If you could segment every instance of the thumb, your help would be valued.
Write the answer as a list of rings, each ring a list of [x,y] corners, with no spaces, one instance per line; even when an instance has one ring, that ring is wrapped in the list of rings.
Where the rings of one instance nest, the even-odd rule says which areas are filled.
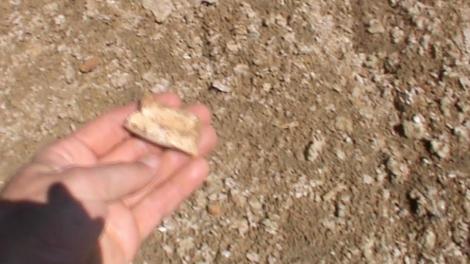
[[[104,200],[106,201],[119,199],[124,196],[135,192],[145,186],[154,176],[160,164],[160,158],[154,155],[148,155],[135,162],[127,163],[119,163],[87,168],[77,168],[71,169],[67,174],[69,175],[64,180],[65,184],[74,195],[83,199]]]

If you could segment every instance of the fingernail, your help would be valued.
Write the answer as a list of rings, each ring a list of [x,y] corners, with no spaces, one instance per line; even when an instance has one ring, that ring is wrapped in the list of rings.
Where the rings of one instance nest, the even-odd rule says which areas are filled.
[[[152,169],[157,169],[159,166],[160,162],[160,158],[154,155],[147,155],[140,159],[140,161]]]

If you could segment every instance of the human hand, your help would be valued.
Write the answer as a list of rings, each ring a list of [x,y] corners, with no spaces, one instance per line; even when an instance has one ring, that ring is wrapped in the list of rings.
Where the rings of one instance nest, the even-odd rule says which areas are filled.
[[[17,253],[20,260],[34,260],[34,263],[84,263],[93,261],[103,263],[130,263],[142,242],[161,221],[163,217],[168,215],[204,181],[208,173],[208,164],[204,157],[214,149],[217,139],[216,133],[211,125],[211,114],[204,105],[193,105],[187,109],[197,115],[203,124],[199,144],[200,157],[191,157],[180,152],[161,148],[134,137],[122,127],[123,122],[137,107],[136,103],[112,111],[85,126],[71,135],[49,146],[37,154],[31,163],[25,166],[9,183],[0,195],[0,247],[6,246]],[[173,107],[181,107],[181,100],[171,92],[155,96],[158,102]],[[42,249],[28,249],[29,245],[38,246]],[[22,203],[19,209],[14,209],[16,203]],[[45,209],[30,210],[31,207]],[[14,241],[1,241],[8,238]]]

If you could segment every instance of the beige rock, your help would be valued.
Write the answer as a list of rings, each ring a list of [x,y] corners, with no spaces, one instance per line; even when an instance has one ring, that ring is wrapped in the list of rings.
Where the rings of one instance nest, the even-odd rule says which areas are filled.
[[[387,169],[391,172],[393,177],[392,178],[393,182],[398,183],[403,183],[407,180],[410,173],[410,169],[409,168],[405,162],[402,162],[392,157],[390,157],[387,161],[386,165]]]
[[[368,29],[367,29],[369,33],[374,34],[380,34],[385,32],[385,29],[381,22],[378,20],[374,19],[369,22]]]
[[[431,250],[434,249],[436,242],[436,234],[431,230],[427,230],[424,236],[424,241],[423,241],[424,246],[427,250]]]
[[[402,125],[404,134],[407,138],[414,139],[421,139],[425,137],[426,135],[426,129],[422,122],[406,121],[404,121]]]
[[[217,90],[221,92],[228,93],[232,91],[232,88],[228,85],[225,84],[225,81],[220,81],[216,80],[218,81],[214,81],[211,86],[212,88]]]
[[[151,11],[154,16],[156,21],[159,23],[163,23],[173,11],[174,10],[174,6],[171,0],[142,0],[142,4],[144,8]]]
[[[306,160],[309,161],[313,162],[314,161],[319,157],[321,152],[325,146],[326,144],[326,142],[324,138],[322,137],[317,137],[308,145],[305,155],[306,153]]]
[[[464,29],[463,32],[465,42],[465,46],[468,53],[470,53],[470,23],[468,23],[467,28]]]
[[[186,153],[193,155],[198,155],[199,125],[200,127],[199,119],[194,115],[188,112],[163,106],[158,103],[150,96],[141,100],[141,108],[139,112],[135,113],[128,118],[125,127],[134,133],[152,142],[165,147],[177,149]]]
[[[343,131],[347,133],[352,133],[353,131],[353,123],[351,119],[343,116],[339,116],[336,118],[335,125],[335,126],[338,130]]]
[[[449,145],[445,142],[440,140],[432,140],[431,143],[431,148],[432,152],[436,154],[439,158],[444,159],[448,158],[450,154],[450,149]]]

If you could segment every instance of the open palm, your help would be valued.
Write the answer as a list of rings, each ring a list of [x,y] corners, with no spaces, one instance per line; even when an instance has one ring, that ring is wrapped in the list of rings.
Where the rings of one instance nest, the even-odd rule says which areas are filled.
[[[98,240],[100,258],[102,263],[128,263],[132,260],[143,240],[163,218],[169,214],[203,182],[208,173],[208,164],[204,157],[215,147],[217,139],[215,132],[211,125],[211,114],[204,105],[194,105],[186,108],[199,117],[203,124],[199,144],[200,157],[190,157],[180,152],[161,148],[133,136],[122,127],[123,123],[127,116],[136,110],[136,103],[109,112],[71,135],[47,147],[36,156],[31,164],[24,167],[9,183],[0,197],[9,201],[17,201],[24,200],[40,202],[47,202],[48,189],[55,184],[60,183],[65,187],[91,217],[103,219],[104,226]],[[172,93],[156,95],[156,100],[163,104],[177,108],[181,107],[181,100]],[[77,239],[70,233],[71,240]]]

